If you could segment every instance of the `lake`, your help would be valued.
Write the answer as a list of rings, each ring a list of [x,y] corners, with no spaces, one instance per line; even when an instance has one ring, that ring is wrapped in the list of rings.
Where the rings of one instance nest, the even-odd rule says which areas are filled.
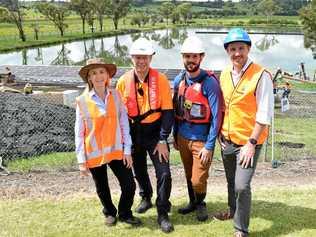
[[[158,68],[183,68],[180,52],[181,45],[186,37],[190,35],[198,35],[204,43],[206,51],[206,56],[202,64],[203,68],[215,70],[221,70],[230,62],[223,47],[224,34],[195,33],[201,31],[226,31],[229,29],[221,28],[191,28],[189,29],[168,29],[136,34],[120,35],[121,36],[77,41],[46,47],[27,49],[14,52],[0,54],[0,65],[6,64],[19,65],[82,65],[87,58],[96,57],[102,57],[109,61],[114,62],[120,66],[130,66],[131,62],[128,54],[129,48],[134,40],[141,36],[151,39],[156,50],[156,55],[153,56],[152,66]],[[300,63],[303,62],[308,75],[312,76],[316,68],[316,61],[313,57],[313,53],[311,49],[304,48],[304,35],[256,34],[250,34],[252,41],[252,46],[250,54],[250,58],[274,72],[279,67],[283,70],[292,73],[298,72]]]

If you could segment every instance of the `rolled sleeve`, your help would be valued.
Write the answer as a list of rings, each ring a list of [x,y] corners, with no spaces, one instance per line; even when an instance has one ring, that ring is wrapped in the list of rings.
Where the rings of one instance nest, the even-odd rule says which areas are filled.
[[[124,153],[126,155],[131,155],[131,149],[132,143],[130,133],[129,123],[128,118],[127,112],[125,106],[120,98],[120,114],[119,121],[121,129],[123,141]]]
[[[271,77],[271,76],[268,72],[264,71],[258,83],[258,85],[256,91],[256,98],[257,106],[256,121],[261,124],[270,125],[271,123],[272,118],[274,109],[274,104],[273,85]]]

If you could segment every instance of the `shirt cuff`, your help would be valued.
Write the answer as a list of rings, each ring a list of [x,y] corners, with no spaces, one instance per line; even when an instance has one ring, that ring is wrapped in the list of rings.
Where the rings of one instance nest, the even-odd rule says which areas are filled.
[[[131,146],[124,146],[124,155],[131,155]]]
[[[207,150],[212,150],[213,152],[215,145],[215,143],[207,143],[206,142],[205,147]]]
[[[256,117],[256,122],[261,123],[259,124],[270,125],[271,123],[272,116],[269,115],[265,112],[257,112]]]
[[[78,164],[82,164],[86,162],[86,157],[84,153],[82,152],[81,152],[77,154],[77,158]]]

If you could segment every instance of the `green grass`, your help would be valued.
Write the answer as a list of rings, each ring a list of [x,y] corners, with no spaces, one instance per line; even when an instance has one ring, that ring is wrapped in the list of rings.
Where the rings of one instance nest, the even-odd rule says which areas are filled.
[[[56,237],[63,236],[89,237],[100,236],[114,237],[125,236],[148,236],[153,237],[157,236],[190,237],[194,236],[205,237],[228,237],[233,235],[232,221],[223,222],[212,220],[202,223],[197,222],[194,214],[185,216],[178,215],[176,210],[187,202],[185,197],[173,197],[171,201],[173,205],[170,217],[175,226],[175,230],[173,233],[166,235],[159,230],[156,221],[156,209],[149,210],[146,214],[138,215],[142,220],[144,225],[138,228],[132,228],[125,224],[119,223],[114,227],[106,227],[101,212],[101,207],[96,196],[89,197],[75,197],[66,199],[50,200],[0,200],[0,222],[3,223],[0,229],[0,236],[5,237],[26,236],[24,237],[52,236]],[[253,197],[253,201],[252,216],[250,226],[251,236],[258,237],[286,236],[291,237],[310,237],[316,235],[316,224],[315,220],[316,206],[315,200],[316,192],[316,187],[303,187],[283,188],[261,188],[255,191]],[[207,205],[210,213],[221,210],[226,209],[226,194],[218,192],[211,192],[208,194]],[[117,204],[117,196],[114,199]]]
[[[62,152],[60,153],[53,153],[36,157],[34,157],[26,159],[19,159],[12,161],[8,162],[7,168],[11,171],[16,172],[23,172],[23,173],[32,171],[37,170],[58,170],[62,169],[64,170],[71,169],[76,164],[76,160],[75,153],[73,152]]]
[[[275,159],[284,161],[291,160],[298,160],[304,158],[311,158],[316,157],[316,145],[314,139],[316,132],[316,127],[315,118],[304,118],[300,119],[293,117],[290,118],[287,117],[275,118],[275,133],[274,140],[275,138],[274,153]],[[298,143],[303,143],[305,146],[302,148],[293,148],[285,146],[281,146],[279,142]],[[272,159],[271,158],[271,145],[269,145],[268,150],[268,160]],[[269,139],[269,144],[271,144],[271,135]]]
[[[316,83],[303,82],[293,81],[287,80],[290,82],[293,89],[304,90],[312,91],[316,91]]]

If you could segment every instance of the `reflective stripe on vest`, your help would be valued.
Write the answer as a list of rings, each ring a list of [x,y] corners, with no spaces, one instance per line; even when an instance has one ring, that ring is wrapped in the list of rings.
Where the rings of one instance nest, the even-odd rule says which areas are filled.
[[[125,90],[124,95],[125,99],[125,103],[129,117],[134,117],[139,115],[139,110],[137,101],[136,86],[134,75],[134,70],[130,70],[132,71],[127,72],[125,76]],[[153,69],[150,68],[149,73],[148,81],[149,97],[149,105],[150,107],[146,109],[146,111],[159,109],[161,107],[159,97],[159,84],[158,86],[159,80],[159,73],[157,70]]]
[[[251,63],[242,76],[237,85],[234,88],[231,72],[231,67],[224,70],[221,74],[220,83],[225,103],[225,112],[224,119],[221,131],[225,138],[239,145],[245,145],[252,134],[256,121],[257,106],[255,93],[256,91],[257,85],[262,74],[266,70],[257,64]],[[263,144],[268,135],[268,127],[259,135],[258,144]]]
[[[121,130],[119,122],[119,108],[120,104],[117,92],[113,90],[109,90],[109,95],[107,99],[107,111],[104,113],[101,112],[95,103],[90,97],[88,93],[86,93],[78,97],[77,102],[84,121],[85,130],[84,137],[84,144],[86,156],[86,167],[91,168],[100,166],[113,160],[123,159],[123,151]]]

